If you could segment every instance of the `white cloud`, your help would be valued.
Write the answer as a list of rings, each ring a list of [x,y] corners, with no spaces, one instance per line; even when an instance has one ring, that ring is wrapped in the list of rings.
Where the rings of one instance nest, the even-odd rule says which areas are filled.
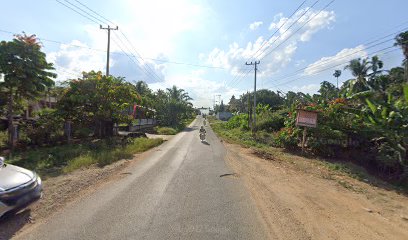
[[[164,59],[168,58],[176,48],[178,42],[177,38],[184,32],[189,32],[199,28],[204,21],[208,10],[202,5],[186,0],[175,0],[171,1],[163,0],[139,1],[127,0],[121,6],[123,7],[122,14],[120,21],[114,19],[110,19],[119,25],[119,31],[111,31],[111,73],[116,69],[117,74],[123,76],[127,74],[132,74],[128,78],[147,81],[148,82],[158,81],[158,77],[163,81],[165,70],[165,64],[158,64],[145,58],[157,58]],[[84,48],[77,48],[66,45],[62,45],[57,51],[47,53],[49,60],[55,63],[59,80],[65,80],[72,77],[76,72],[94,70],[101,70],[105,71],[106,59],[106,53],[102,51],[98,52]],[[95,49],[105,50],[107,42],[107,33],[91,23],[82,27],[88,38],[86,44],[75,40],[71,42],[76,44]],[[138,56],[137,51],[146,61],[139,59],[142,68],[154,73],[149,74],[137,67],[133,61],[117,54],[123,50],[128,54]],[[130,45],[121,32],[123,32],[132,44]],[[134,69],[123,69],[125,65]],[[114,63],[120,61],[120,66]]]
[[[57,80],[63,81],[69,79],[76,78],[80,76],[82,71],[88,71],[92,70],[99,71],[104,71],[106,63],[105,54],[104,52],[100,52],[89,49],[88,50],[89,46],[77,40],[73,40],[70,44],[63,44],[57,52],[52,52],[47,54],[47,61],[54,63],[58,76]],[[109,64],[114,66],[114,60]],[[80,47],[71,46],[73,45],[79,46]]]
[[[362,45],[360,45],[354,48],[346,48],[337,53],[336,55],[327,57],[323,57],[319,60],[309,65],[308,66],[304,71],[304,75],[312,75],[317,73],[323,70],[328,68],[333,67],[343,68],[348,62],[349,61],[356,58],[363,58],[367,56],[369,54],[365,51],[365,47]]]
[[[313,94],[318,93],[319,88],[320,90],[320,86],[321,85],[312,83],[312,84],[305,85],[301,86],[294,86],[291,91],[298,92],[302,92],[306,94],[309,93],[309,94]]]
[[[291,62],[300,42],[310,41],[312,36],[318,31],[328,27],[335,21],[335,15],[333,11],[322,11],[317,16],[318,10],[310,9],[296,24],[296,20],[308,9],[303,9],[289,19],[280,14],[275,16],[276,20],[270,24],[270,31],[274,31],[280,27],[283,23],[287,23],[277,32],[280,33],[268,40],[261,36],[254,42],[248,42],[245,47],[234,42],[230,44],[227,50],[216,48],[206,55],[206,63],[218,67],[224,67],[229,69],[230,73],[234,75],[241,73],[245,62],[257,59],[262,59],[261,63],[259,67],[261,76],[269,76],[279,71]],[[293,32],[303,26],[297,33]],[[288,27],[294,24],[289,30]]]
[[[177,38],[182,32],[193,31],[202,25],[208,13],[208,9],[204,6],[198,3],[186,0],[158,0],[140,1],[128,0],[125,6],[130,15],[129,20],[125,23],[119,23],[122,29],[129,34],[129,39],[137,46],[144,46],[140,49],[142,56],[155,56],[162,53],[167,55],[173,52],[177,43]]]
[[[260,27],[263,23],[262,21],[258,21],[251,23],[249,26],[250,30],[254,31],[255,30]]]
[[[170,88],[174,85],[187,91],[193,99],[192,103],[198,107],[212,107],[213,103],[213,99],[215,94],[221,94],[225,103],[228,103],[230,97],[235,94],[235,96],[243,92],[235,88],[226,87],[220,82],[209,80],[204,77],[206,71],[201,69],[199,70],[192,71],[187,75],[183,75],[171,76],[167,78],[164,82],[149,84],[149,87],[154,90]]]

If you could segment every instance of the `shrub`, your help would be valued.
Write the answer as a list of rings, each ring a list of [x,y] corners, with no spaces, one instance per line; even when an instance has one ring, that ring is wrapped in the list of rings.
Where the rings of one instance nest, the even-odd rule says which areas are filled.
[[[28,123],[24,123],[21,127],[25,133],[29,144],[37,145],[41,145],[57,141],[63,137],[63,119],[57,114],[55,110],[51,109],[44,109],[37,113],[38,119],[35,120],[35,122]]]
[[[309,131],[307,143],[307,147],[313,152],[321,156],[329,157],[333,157],[338,155],[339,151],[349,147],[347,141],[347,135],[341,131],[333,129],[326,125],[320,124],[317,128],[313,128],[309,129]]]
[[[232,117],[225,125],[226,128],[229,129],[239,128],[244,130],[248,130],[248,114],[240,114]]]
[[[276,146],[283,147],[289,149],[293,149],[297,147],[299,142],[298,138],[300,131],[300,129],[298,128],[283,128],[278,132],[276,133],[275,142]]]
[[[275,112],[269,111],[264,111],[259,113],[257,117],[257,121],[256,130],[258,131],[263,130],[273,132],[279,131],[280,129],[284,127],[285,119],[286,114],[287,116],[287,111],[285,110],[281,110],[277,111],[273,111]]]
[[[156,134],[165,135],[173,135],[177,134],[177,130],[173,128],[169,127],[157,127],[159,126],[155,127],[154,130],[158,133]]]

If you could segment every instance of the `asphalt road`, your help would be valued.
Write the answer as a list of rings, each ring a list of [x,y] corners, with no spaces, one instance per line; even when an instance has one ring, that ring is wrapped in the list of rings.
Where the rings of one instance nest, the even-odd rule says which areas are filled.
[[[207,143],[202,143],[199,139],[198,128],[203,123],[200,117],[193,122],[192,126],[159,147],[145,159],[131,167],[127,176],[66,207],[59,213],[51,217],[44,223],[32,229],[27,233],[17,237],[23,239],[156,239],[266,239],[264,228],[259,219],[257,211],[240,179],[235,177],[222,175],[232,173],[224,161],[225,148],[207,125]]]

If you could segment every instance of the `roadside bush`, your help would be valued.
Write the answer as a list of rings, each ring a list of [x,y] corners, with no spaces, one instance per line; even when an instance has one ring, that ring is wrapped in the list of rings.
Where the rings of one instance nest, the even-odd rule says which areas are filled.
[[[277,146],[289,149],[293,149],[297,147],[298,145],[299,139],[298,135],[299,137],[300,132],[301,132],[299,128],[282,128],[278,133],[277,131],[275,138],[275,142],[276,146]]]
[[[169,127],[162,127],[156,126],[154,129],[157,134],[162,135],[173,135],[177,134],[177,130],[173,128]]]
[[[24,131],[29,144],[36,145],[41,145],[46,144],[53,143],[60,140],[63,136],[63,120],[60,115],[57,114],[55,110],[51,109],[44,109],[37,113],[38,118],[34,122],[22,124],[21,128]]]
[[[273,132],[279,131],[280,129],[284,127],[285,119],[287,115],[287,111],[285,110],[280,110],[278,111],[273,111],[275,112],[269,111],[263,111],[259,113],[257,117],[257,121],[256,130],[258,131],[263,130]]]
[[[240,114],[234,116],[230,119],[229,120],[225,125],[226,128],[229,129],[239,128],[245,130],[249,130],[248,125],[248,114]]]
[[[307,145],[308,149],[314,153],[321,156],[328,157],[333,157],[338,156],[339,152],[347,148],[348,146],[347,139],[347,135],[341,131],[333,129],[328,126],[320,124],[317,128],[308,129],[309,135],[308,133]]]

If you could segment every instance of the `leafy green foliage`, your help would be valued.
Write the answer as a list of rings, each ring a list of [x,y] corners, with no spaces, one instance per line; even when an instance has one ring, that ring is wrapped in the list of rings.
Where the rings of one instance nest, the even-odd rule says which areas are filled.
[[[234,116],[226,122],[225,126],[227,129],[231,129],[238,128],[244,130],[249,130],[248,125],[248,115],[246,114],[240,114]]]
[[[54,69],[52,64],[46,61],[46,55],[41,50],[41,45],[35,35],[29,36],[25,34],[21,35],[17,35],[12,41],[4,41],[0,42],[0,71],[4,76],[4,81],[0,83],[0,90],[5,94],[7,101],[7,112],[9,124],[9,132],[10,142],[13,146],[14,143],[12,131],[12,121],[16,108],[19,109],[23,99],[27,100],[34,99],[54,85],[53,77],[54,79],[57,75],[51,72]]]
[[[64,120],[55,110],[51,109],[44,109],[37,113],[38,117],[35,122],[26,123],[22,126],[22,130],[26,133],[28,140],[29,144],[33,145],[37,145],[50,144],[59,141],[63,138],[63,128]]]
[[[276,110],[271,110],[269,106],[267,105],[258,105],[257,108],[257,116],[258,122],[257,120],[256,130],[258,131],[262,130],[270,132],[280,131],[279,130],[284,127],[285,118],[287,117],[288,112],[286,109]]]
[[[101,141],[87,142],[76,144],[63,145],[59,146],[45,147],[23,151],[14,154],[8,158],[8,162],[23,167],[34,170],[39,173],[42,177],[47,177],[66,172],[70,172],[79,168],[87,167],[94,164],[101,166],[103,166],[122,159],[128,158],[128,159],[132,158],[134,153],[142,152],[161,144],[164,140],[160,139],[137,138],[124,145],[117,139],[106,139]]]
[[[177,134],[177,130],[173,128],[169,127],[158,127],[158,126],[153,129],[155,130],[157,134],[162,135],[173,135]]]
[[[133,105],[139,101],[138,95],[135,88],[129,83],[122,78],[102,76],[100,72],[92,72],[86,74],[85,79],[72,80],[68,82],[68,87],[58,103],[58,108],[60,115],[66,119],[70,119],[74,124],[76,128],[93,128],[96,136],[112,135],[107,129],[112,129],[112,123],[130,122],[129,110]]]
[[[190,101],[192,99],[185,90],[177,88],[176,86],[171,87],[173,88],[169,88],[165,91],[159,90],[154,94],[154,100],[153,105],[157,112],[156,115],[159,122],[161,126],[167,126],[177,128],[182,124],[183,120],[191,118],[195,112],[192,105]]]

